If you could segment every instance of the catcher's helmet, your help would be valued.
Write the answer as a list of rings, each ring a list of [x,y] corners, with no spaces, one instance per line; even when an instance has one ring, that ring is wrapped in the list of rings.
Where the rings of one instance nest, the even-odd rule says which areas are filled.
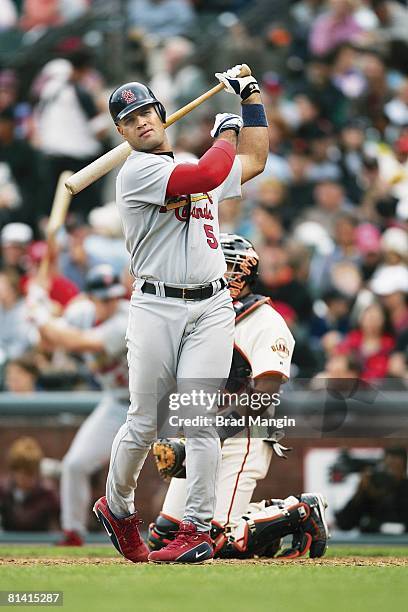
[[[230,264],[230,269],[227,270],[226,277],[232,297],[236,298],[247,283],[251,287],[254,283],[258,275],[259,257],[250,241],[236,234],[220,233],[220,244],[227,264]]]
[[[102,264],[92,267],[85,278],[85,292],[89,295],[102,300],[106,300],[111,298],[115,298],[124,296],[126,292],[125,288],[121,283],[119,277],[112,266],[108,264]]]
[[[166,112],[164,107],[157,99],[152,91],[148,87],[141,83],[137,82],[129,82],[119,87],[113,91],[109,99],[109,110],[115,124],[127,115],[137,109],[150,104],[154,104],[163,124],[166,119]]]

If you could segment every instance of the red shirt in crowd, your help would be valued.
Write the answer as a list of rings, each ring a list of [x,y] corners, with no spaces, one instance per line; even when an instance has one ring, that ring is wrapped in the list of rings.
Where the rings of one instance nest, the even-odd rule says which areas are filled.
[[[71,280],[61,275],[54,275],[50,281],[50,287],[48,293],[50,299],[58,303],[64,308],[72,298],[79,294],[79,289]],[[27,294],[27,283],[32,279],[28,276],[24,276],[21,280],[21,287],[23,292]]]
[[[361,330],[354,330],[347,334],[342,343],[340,343],[335,352],[339,354],[354,354],[360,359],[362,367],[362,378],[367,380],[380,379],[387,377],[389,356],[395,345],[395,340],[390,334],[383,334],[380,340],[380,348],[375,352],[368,355],[364,353],[363,346],[363,335]]]

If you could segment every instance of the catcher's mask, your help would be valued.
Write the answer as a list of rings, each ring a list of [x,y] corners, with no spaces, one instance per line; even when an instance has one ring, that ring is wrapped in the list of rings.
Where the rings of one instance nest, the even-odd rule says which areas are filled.
[[[157,99],[152,91],[144,84],[137,82],[129,82],[119,87],[112,92],[109,101],[109,107],[110,113],[115,124],[132,112],[137,109],[153,103],[163,123],[165,123],[166,117],[166,111],[163,105]]]
[[[236,234],[221,233],[220,236],[220,242],[228,268],[225,276],[232,298],[236,299],[239,295],[246,285],[253,286],[258,275],[259,257],[250,241]]]

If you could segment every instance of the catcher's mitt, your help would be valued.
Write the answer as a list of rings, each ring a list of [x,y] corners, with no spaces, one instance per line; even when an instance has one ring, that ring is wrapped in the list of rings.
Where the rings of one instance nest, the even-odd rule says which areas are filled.
[[[153,445],[152,449],[157,469],[161,477],[166,480],[170,479],[171,477],[180,478],[186,478],[185,457],[185,440],[182,438],[164,438],[156,441]]]

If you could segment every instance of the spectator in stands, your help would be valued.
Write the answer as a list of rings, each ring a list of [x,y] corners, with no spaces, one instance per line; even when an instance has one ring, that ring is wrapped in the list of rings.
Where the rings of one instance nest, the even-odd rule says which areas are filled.
[[[47,63],[40,72],[39,100],[35,108],[36,137],[40,151],[44,154],[49,174],[48,188],[48,196],[44,198],[43,211],[44,216],[49,213],[56,185],[61,172],[68,170],[77,171],[101,155],[104,150],[101,141],[106,135],[106,125],[101,126],[101,116],[91,95],[72,80],[73,66],[65,59],[55,59]],[[71,209],[85,216],[93,208],[100,205],[101,181],[96,181],[93,185],[82,191],[73,199]]]
[[[379,159],[373,156],[365,155],[363,159],[363,170],[360,178],[363,188],[363,192],[360,204],[360,216],[365,220],[383,227],[393,219],[396,211],[397,199],[393,197],[390,184],[385,180],[380,171],[380,166]]]
[[[316,222],[324,228],[329,234],[333,236],[335,231],[335,225],[339,214],[353,211],[353,207],[348,202],[345,195],[345,191],[343,185],[339,182],[335,180],[326,179],[317,183],[314,192],[314,203],[309,203],[309,207],[305,211],[299,221],[311,221]]]
[[[384,111],[389,120],[395,125],[403,127],[408,125],[408,79],[404,79],[398,88],[393,98],[385,104]]]
[[[93,209],[88,216],[89,225],[91,230],[85,241],[85,247],[89,257],[99,263],[106,263],[111,264],[117,274],[121,274],[123,269],[129,263],[129,256],[126,250],[123,236],[123,232],[117,207],[115,202],[109,202],[103,206]]]
[[[9,68],[0,71],[0,113],[11,108],[14,121],[14,137],[21,140],[28,139],[31,135],[31,116],[32,110],[30,104],[22,98],[20,90],[20,77],[17,71]]]
[[[247,237],[252,236],[253,227],[249,220],[242,221],[242,209],[237,199],[231,199],[225,200],[219,210],[219,217],[220,231],[228,233],[238,233]]]
[[[9,30],[15,26],[17,22],[17,13],[15,5],[12,0],[0,0],[0,32]]]
[[[381,380],[387,376],[389,356],[395,345],[395,339],[390,330],[385,311],[378,302],[374,302],[363,310],[360,315],[357,329],[348,333],[345,338],[335,349],[335,354],[344,354],[354,356],[358,358],[362,365],[362,378],[365,380]]]
[[[371,0],[371,5],[379,22],[377,27],[374,31],[370,32],[366,40],[373,47],[379,48],[388,55],[389,61],[391,66],[402,71],[406,70],[408,54],[408,12],[406,8],[406,4],[388,0]],[[400,5],[405,4],[405,6]]]
[[[380,248],[382,252],[385,264],[392,266],[402,265],[408,261],[408,234],[401,228],[393,227],[388,229],[381,235]]]
[[[38,154],[33,148],[28,141],[20,138],[16,139],[16,122],[14,112],[12,106],[0,112],[0,162],[7,164],[11,172],[12,178],[18,187],[21,197],[21,203],[19,204],[18,213],[19,220],[29,224],[34,227],[37,220],[37,212],[39,208],[39,195],[43,188],[40,178],[40,167]]]
[[[72,65],[72,81],[77,84],[93,98],[97,108],[100,112],[101,126],[103,128],[109,127],[107,122],[110,121],[110,117],[107,113],[106,86],[105,80],[103,75],[95,66],[95,60],[94,53],[86,46],[79,44],[78,48],[69,53],[69,60]]]
[[[307,66],[306,79],[303,84],[302,88],[304,92],[308,92],[318,104],[320,118],[337,127],[341,126],[347,118],[349,105],[348,99],[339,87],[333,77],[333,69],[330,56],[325,57],[313,57]]]
[[[334,222],[334,234],[335,246],[331,254],[317,255],[313,258],[310,273],[310,279],[317,292],[321,294],[329,289],[331,284],[331,272],[333,268],[338,262],[347,261],[358,264],[360,264],[361,256],[357,248],[356,241],[356,234],[357,220],[353,215],[343,213],[338,215]]]
[[[0,262],[2,267],[13,268],[22,275],[27,268],[27,251],[33,237],[32,229],[28,225],[21,223],[11,223],[4,226],[0,234],[0,241],[1,251]]]
[[[283,118],[279,113],[271,112],[268,117],[269,152],[264,172],[262,174],[262,179],[258,179],[255,184],[260,184],[261,180],[269,175],[279,181],[287,182],[290,176],[289,166],[285,155],[287,143],[290,133],[289,127]]]
[[[39,370],[36,364],[36,360],[34,354],[30,352],[23,354],[20,357],[9,360],[5,369],[5,390],[12,393],[31,393],[39,390],[38,381],[40,374]]]
[[[402,524],[404,529],[408,532],[408,490],[407,467],[407,451],[403,448],[392,447],[384,450],[384,459],[376,468],[368,468],[362,472],[358,487],[353,496],[340,511],[336,512],[336,524],[342,530],[348,530],[358,527],[362,533],[373,533],[381,531],[381,525],[392,522]]]
[[[0,71],[0,112],[1,112],[10,107],[13,107],[16,101],[17,91],[17,80],[16,73],[8,68],[4,70]]]
[[[18,186],[13,176],[9,164],[0,161],[0,226],[10,222],[16,220],[16,213],[22,202],[21,194]]]
[[[19,275],[12,268],[0,270],[0,353],[4,359],[20,357],[28,347],[33,343],[32,330],[26,319],[27,313],[27,309],[25,301],[22,294]]]
[[[288,155],[288,162],[290,170],[290,181],[288,187],[288,199],[290,203],[291,210],[295,213],[292,217],[297,218],[299,213],[313,201],[313,193],[314,185],[310,179],[309,170],[311,163],[311,159],[304,150],[299,151],[295,150]]]
[[[390,357],[388,373],[391,377],[399,378],[404,385],[405,389],[408,389],[408,325],[401,333],[397,335],[395,348]]]
[[[368,117],[371,124],[383,133],[387,123],[384,111],[384,105],[388,102],[392,95],[387,77],[387,72],[385,62],[382,56],[377,51],[368,51],[363,54],[360,64],[366,83],[365,91],[356,99],[353,102],[352,108],[354,113],[358,116]]]
[[[267,178],[265,176],[258,184],[255,205],[269,211],[273,211],[282,217],[289,216],[287,196],[287,191],[285,183],[272,176]]]
[[[324,55],[341,43],[355,41],[363,31],[354,16],[355,6],[354,0],[329,0],[329,10],[315,20],[310,33],[310,48],[313,53],[317,55]]]
[[[334,338],[333,347],[337,344],[348,331],[349,327],[349,318],[350,302],[349,298],[338,291],[330,288],[314,306],[314,314],[311,320],[310,327],[310,333],[313,346],[317,349],[321,343],[324,349],[326,343]]]
[[[182,36],[188,33],[194,21],[194,13],[191,4],[188,0],[128,0],[128,25],[130,29],[137,30],[139,35],[149,35],[164,40],[172,36]]]
[[[408,286],[408,269],[402,265],[397,265],[393,266],[382,266],[374,276],[370,284],[371,290],[379,297],[387,312],[395,333],[401,333],[408,329],[408,308],[407,304]]]
[[[352,392],[361,387],[362,381],[360,380],[361,372],[361,364],[357,357],[353,355],[333,354],[327,359],[324,370],[316,374],[310,382],[310,387],[312,390],[327,389],[339,390],[343,393],[347,390]]]
[[[72,281],[61,274],[58,266],[57,255],[51,250],[47,277],[44,283],[49,299],[54,302],[54,306],[58,312],[69,303],[71,299],[78,295],[79,291],[78,287]],[[29,246],[27,253],[28,263],[27,270],[27,274],[23,276],[21,282],[23,290],[29,297],[31,281],[36,281],[40,266],[48,251],[47,243],[44,241],[36,241]]]
[[[346,98],[353,99],[358,98],[363,92],[366,84],[364,76],[358,64],[359,54],[355,47],[349,43],[343,43],[336,48],[331,55],[330,59],[331,63],[331,82],[335,85],[337,92],[337,96],[340,91]]]
[[[169,38],[164,44],[162,51],[162,61],[163,67],[154,73],[150,85],[156,96],[164,105],[169,115],[203,93],[203,92],[209,88],[207,80],[203,71],[194,63],[193,58],[195,50],[195,44],[186,38],[179,36]],[[207,112],[205,109],[196,109],[201,114]]]
[[[24,30],[29,30],[35,27],[49,28],[60,24],[59,0],[23,0],[22,15],[20,19],[19,26]]]
[[[46,29],[54,27],[76,19],[88,10],[89,4],[87,0],[24,0],[22,8],[22,15],[19,24],[23,30],[29,30],[33,28],[41,28]]]
[[[43,452],[36,440],[30,437],[22,437],[15,440],[8,451],[7,460],[8,474],[2,481],[0,485],[0,526],[6,531],[48,531],[57,527],[58,521],[59,503],[57,495],[51,485],[40,477],[40,464],[43,457]]]
[[[356,229],[356,247],[361,256],[360,267],[364,281],[368,281],[373,275],[379,265],[381,259],[380,242],[380,232],[377,227],[369,223],[361,223]]]
[[[309,27],[314,23],[316,19],[321,13],[324,9],[324,5],[326,4],[326,0],[300,0],[300,1],[295,3],[295,4],[291,9],[291,16],[297,21],[299,25],[303,25]]]
[[[355,119],[354,121],[350,121],[342,127],[339,137],[339,151],[341,156],[339,163],[341,174],[341,181],[345,188],[348,199],[355,204],[359,204],[363,191],[361,177],[363,169],[365,131],[366,126],[363,119]]]
[[[253,292],[271,297],[273,301],[278,301],[287,304],[293,308],[300,323],[304,323],[309,321],[312,305],[310,294],[307,286],[294,278],[294,271],[290,264],[287,252],[281,247],[272,247],[268,246],[261,249],[260,254],[260,275]]]
[[[282,243],[284,235],[284,231],[282,219],[279,212],[272,207],[268,207],[263,205],[259,205],[253,210],[252,217],[252,225],[250,229],[250,239],[257,247],[261,248],[264,246],[280,246]]]
[[[59,9],[62,23],[67,23],[79,18],[80,17],[89,10],[90,5],[92,4],[92,0],[59,0]]]
[[[65,226],[66,232],[66,242],[58,257],[58,264],[61,274],[76,285],[81,292],[84,288],[86,275],[91,267],[102,261],[88,253],[85,246],[85,242],[90,232],[89,226],[82,223],[79,215],[71,214],[68,218]]]
[[[340,172],[340,168],[338,162],[338,153],[334,145],[332,126],[326,125],[324,129],[318,126],[308,129],[307,139],[310,157],[312,162],[309,171],[309,179],[315,182],[321,182],[326,180],[331,181],[340,181],[341,177]]]

